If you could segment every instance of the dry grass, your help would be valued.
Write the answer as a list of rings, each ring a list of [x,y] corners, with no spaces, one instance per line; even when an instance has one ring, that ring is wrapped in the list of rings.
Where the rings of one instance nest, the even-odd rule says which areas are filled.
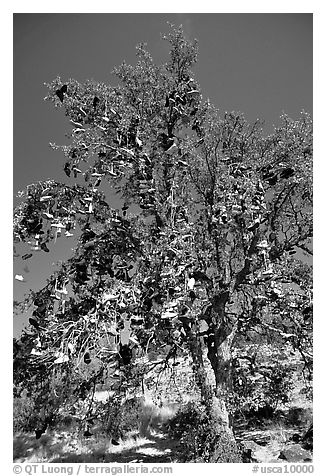
[[[91,439],[77,438],[72,435],[66,434],[59,435],[55,434],[43,435],[39,441],[35,440],[34,434],[26,435],[17,435],[14,442],[14,458],[15,462],[35,463],[48,462],[131,462],[140,461],[147,462],[164,461],[171,462],[172,450],[174,442],[166,439],[162,433],[154,432],[147,438],[138,436],[137,434],[132,434],[123,440],[118,440],[119,446],[112,444],[110,439],[98,436]]]
[[[138,416],[139,431],[130,431],[125,434],[124,438],[116,439],[118,445],[112,444],[110,436],[103,434],[103,429],[95,426],[90,429],[94,436],[87,438],[79,435],[77,430],[73,431],[63,431],[59,432],[49,431],[37,441],[34,433],[24,433],[16,434],[14,441],[14,461],[30,463],[37,462],[129,462],[138,459],[154,462],[156,458],[160,461],[164,459],[171,462],[171,455],[175,446],[174,442],[166,439],[161,430],[162,426],[170,420],[176,413],[179,405],[167,404],[160,407],[149,400],[141,402],[141,410]]]

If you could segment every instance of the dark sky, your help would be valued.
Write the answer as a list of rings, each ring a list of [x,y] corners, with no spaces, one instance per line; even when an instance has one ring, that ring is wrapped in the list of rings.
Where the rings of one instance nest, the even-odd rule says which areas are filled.
[[[64,80],[72,77],[81,82],[92,78],[99,81],[113,82],[112,69],[124,60],[135,63],[135,44],[146,41],[156,62],[167,61],[167,45],[160,38],[160,34],[168,31],[167,21],[183,26],[188,37],[199,39],[199,60],[195,69],[196,77],[201,86],[203,95],[208,98],[223,112],[233,110],[242,111],[248,120],[265,119],[267,132],[271,132],[273,124],[277,124],[283,111],[295,119],[303,109],[312,114],[312,81],[313,43],[312,14],[273,14],[229,14],[213,13],[191,14],[14,14],[14,143],[13,184],[14,194],[29,183],[49,178],[65,181],[66,177],[62,171],[63,157],[49,148],[49,141],[64,145],[67,122],[61,110],[54,110],[50,103],[42,101],[47,92],[43,83],[51,81],[58,75]],[[37,255],[35,262],[28,262],[30,281],[24,285],[14,282],[14,296],[18,299],[31,287],[35,287],[44,282],[54,257]],[[21,273],[26,263],[18,259],[14,265],[14,273]],[[66,257],[72,248],[61,242],[56,249],[64,250]],[[17,319],[14,327],[16,331],[21,328],[22,319]]]

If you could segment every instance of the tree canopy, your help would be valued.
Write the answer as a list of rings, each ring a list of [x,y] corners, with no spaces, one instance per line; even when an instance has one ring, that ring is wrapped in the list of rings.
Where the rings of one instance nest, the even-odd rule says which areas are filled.
[[[307,368],[311,368],[312,290],[311,264],[301,257],[312,254],[312,119],[304,112],[296,121],[284,115],[272,134],[265,135],[260,121],[249,124],[242,113],[230,112],[223,114],[203,96],[191,69],[197,60],[197,43],[186,40],[181,28],[173,28],[165,38],[171,49],[167,63],[157,66],[143,43],[136,47],[137,63],[133,65],[122,64],[113,71],[119,80],[118,87],[92,81],[63,80],[58,77],[49,84],[46,100],[64,111],[71,124],[67,145],[50,145],[63,153],[66,184],[50,180],[33,184],[20,194],[21,200],[14,213],[14,241],[32,244],[27,260],[37,251],[48,252],[62,234],[78,238],[74,255],[50,276],[44,288],[29,295],[27,303],[34,304],[29,326],[15,342],[15,380],[39,395],[40,407],[48,400],[52,375],[59,373],[64,376],[76,398],[82,398],[102,380],[108,378],[117,392],[124,392],[155,365],[167,365],[184,352],[190,352],[198,382],[204,397],[209,394],[203,359],[207,353],[217,383],[213,393],[223,400],[235,385],[235,360],[232,350],[235,342],[255,340],[259,336],[279,340],[299,350]],[[121,208],[111,208],[107,184],[121,198]]]

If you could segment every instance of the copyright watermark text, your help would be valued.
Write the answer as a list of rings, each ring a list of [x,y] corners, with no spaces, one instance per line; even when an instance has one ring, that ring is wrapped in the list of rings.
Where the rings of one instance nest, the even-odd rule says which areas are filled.
[[[24,465],[20,464],[15,464],[13,467],[13,473],[17,475],[22,474],[32,475],[39,474],[65,474],[69,475],[98,474],[110,474],[114,476],[118,474],[144,474],[148,473],[157,474],[172,474],[173,471],[171,466],[153,466],[129,464],[119,465],[107,465],[103,466],[84,464],[76,464],[72,466],[68,465],[56,465],[34,464],[28,464]]]
[[[314,469],[313,464],[306,464],[303,463],[299,464],[295,464],[273,465],[260,465],[256,464],[252,466],[252,474],[271,474],[273,473],[292,474],[296,473],[301,474],[309,474],[313,473]]]

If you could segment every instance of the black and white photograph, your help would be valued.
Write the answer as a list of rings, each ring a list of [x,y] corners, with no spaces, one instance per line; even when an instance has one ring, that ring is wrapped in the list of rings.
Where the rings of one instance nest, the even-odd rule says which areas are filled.
[[[297,472],[312,473],[313,463],[313,13],[160,13],[45,13],[13,13],[13,274],[13,385],[12,408],[14,472],[40,464],[56,473],[77,474],[87,466],[109,472],[111,467],[122,467],[121,472],[176,472],[174,463],[251,463],[253,473],[273,472],[275,468],[295,468]]]

